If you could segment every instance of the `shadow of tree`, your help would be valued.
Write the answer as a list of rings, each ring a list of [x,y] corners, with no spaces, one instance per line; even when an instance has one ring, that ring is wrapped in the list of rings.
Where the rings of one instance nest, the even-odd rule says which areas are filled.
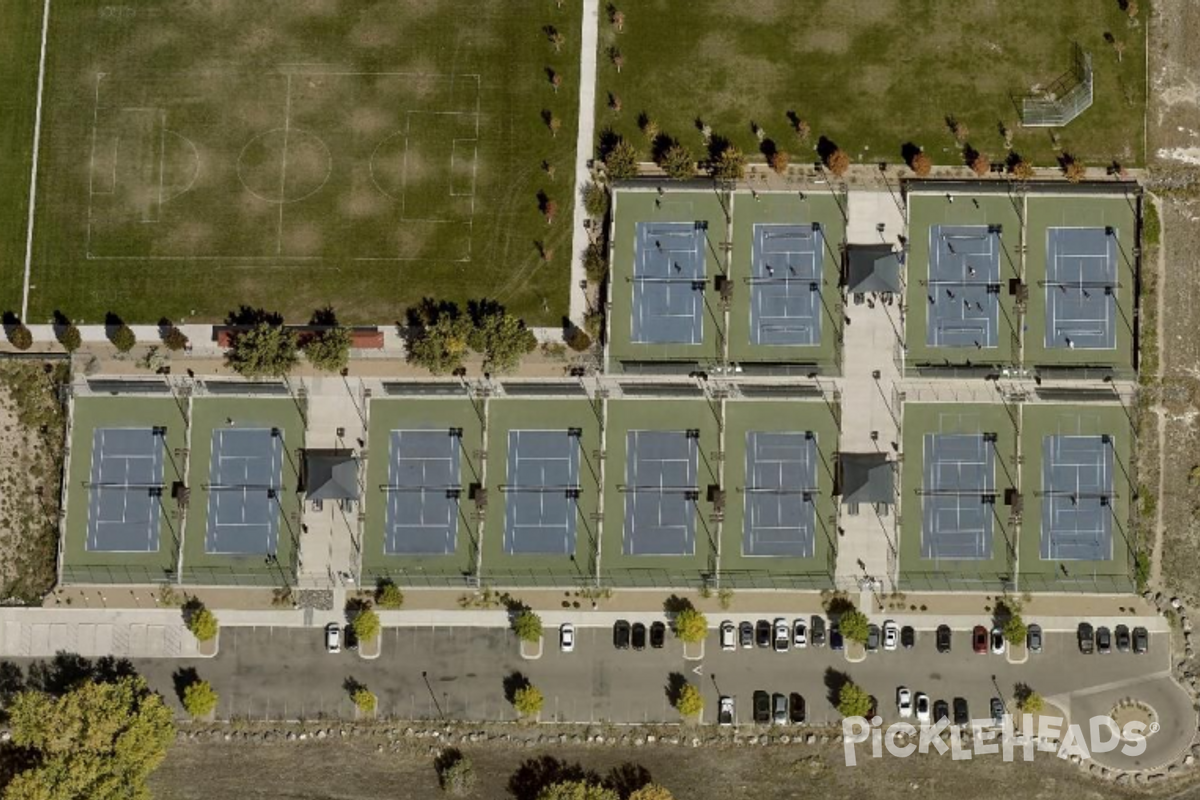
[[[597,773],[584,769],[580,763],[567,763],[549,755],[525,760],[510,778],[508,785],[508,790],[516,800],[537,800],[538,795],[548,786],[565,781],[586,781],[599,784],[601,780]]]
[[[687,678],[682,673],[676,672],[669,673],[667,682],[665,686],[665,693],[669,703],[674,707],[677,703],[682,693],[683,688],[688,684]]]
[[[117,659],[111,656],[104,656],[94,662],[77,654],[63,651],[58,653],[50,662],[38,661],[30,665],[27,673],[26,688],[42,691],[52,695],[61,695],[86,682],[97,682],[112,683],[120,678],[137,674],[129,659]]]
[[[503,686],[504,696],[507,702],[513,703],[517,691],[529,687],[531,684],[529,678],[519,671],[515,671],[507,675],[503,680]]]
[[[904,143],[901,147],[901,155],[905,164],[911,168],[914,160],[922,151],[921,147],[911,141]]]
[[[182,667],[173,673],[172,678],[173,687],[177,697],[182,703],[184,698],[184,693],[187,687],[199,682],[200,679],[197,670],[193,667]]]
[[[691,600],[673,594],[664,600],[663,607],[664,611],[669,614],[677,614],[685,610],[695,608]]]
[[[243,305],[229,313],[224,323],[229,326],[254,326],[264,322],[270,325],[283,325],[284,319],[279,312],[269,311],[260,307],[256,308],[247,305]]]
[[[840,149],[834,141],[825,136],[821,136],[818,141],[817,146],[817,153],[822,162],[828,163],[829,158]]]
[[[840,700],[840,696],[842,689],[846,684],[851,683],[851,679],[848,673],[829,667],[824,674],[824,681],[827,691],[827,698],[831,705],[837,706]]]
[[[631,762],[625,762],[612,768],[605,780],[606,784],[616,792],[622,800],[626,800],[633,793],[641,789],[652,782],[651,773],[645,766]]]

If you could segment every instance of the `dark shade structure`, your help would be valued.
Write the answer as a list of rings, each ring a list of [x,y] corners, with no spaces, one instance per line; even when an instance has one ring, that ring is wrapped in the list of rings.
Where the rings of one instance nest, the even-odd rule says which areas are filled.
[[[848,245],[847,252],[845,281],[848,292],[853,294],[875,292],[890,292],[899,293],[902,289],[900,278],[901,265],[899,253],[894,250],[891,244],[881,243],[866,245]]]
[[[305,451],[303,484],[307,500],[333,501],[340,500],[357,500],[359,496],[358,471],[358,462],[352,451],[347,449],[310,449]]]
[[[840,453],[839,458],[839,481],[843,504],[868,504],[881,503],[890,505],[894,503],[894,485],[895,475],[893,462],[889,461],[886,453]]]

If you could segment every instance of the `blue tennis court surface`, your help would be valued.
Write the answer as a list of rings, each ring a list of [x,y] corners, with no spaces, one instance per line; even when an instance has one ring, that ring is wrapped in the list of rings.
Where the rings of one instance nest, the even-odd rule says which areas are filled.
[[[1117,246],[1117,230],[1110,228],[1050,228],[1047,232],[1047,251],[1045,291],[1046,303],[1045,347],[1049,348],[1116,349]]]
[[[930,259],[927,286],[927,345],[935,347],[964,347],[987,348],[996,347],[998,343],[1000,275],[1000,229],[995,226],[939,226],[931,226],[929,247]]]
[[[164,437],[161,431],[151,428],[98,428],[93,431],[89,493],[89,512],[86,543],[86,550],[101,552],[157,552],[159,548],[159,523],[164,463]]]
[[[752,262],[750,317],[751,343],[758,345],[819,345],[821,331],[820,298],[824,245],[823,234],[818,224],[805,225],[785,224],[755,224]]]
[[[274,555],[277,550],[280,509],[277,493],[281,490],[283,446],[283,434],[279,429],[223,428],[212,431],[205,552],[209,554],[253,555]]]
[[[924,467],[923,482],[922,557],[927,559],[984,560],[991,558],[995,484],[993,447],[983,434],[950,434],[934,433],[924,435],[923,447]]]
[[[579,438],[566,431],[510,430],[508,434],[507,483],[505,490],[506,516],[504,547],[507,554],[570,555],[575,552],[577,505],[579,486]]]
[[[1112,558],[1112,507],[1114,453],[1110,440],[1107,436],[1054,435],[1043,437],[1043,484],[1041,558],[1051,560],[1108,560]]]
[[[439,430],[391,430],[387,493],[388,497],[385,527],[384,553],[390,555],[449,555],[455,552],[461,488],[460,473],[461,442],[456,431],[443,429]]]
[[[703,340],[705,269],[705,223],[689,222],[643,222],[637,224],[633,281],[632,341],[636,343],[657,344],[701,344]]]
[[[697,496],[698,437],[686,431],[628,431],[626,438],[627,454],[625,496],[625,517],[623,550],[625,555],[692,555],[695,551],[695,504]]]
[[[743,554],[747,556],[783,556],[809,558],[814,555],[814,527],[815,513],[813,498],[817,490],[816,477],[817,442],[814,435],[801,432],[752,432],[746,433],[746,473]]]

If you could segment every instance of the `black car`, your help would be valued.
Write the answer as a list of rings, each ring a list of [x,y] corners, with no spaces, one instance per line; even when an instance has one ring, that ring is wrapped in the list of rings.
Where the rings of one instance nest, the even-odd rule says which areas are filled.
[[[759,620],[756,624],[756,642],[759,648],[766,648],[771,646],[772,640],[772,626],[769,620]]]
[[[631,631],[630,622],[623,620],[618,620],[614,625],[613,635],[614,645],[617,649],[627,649],[630,643]]]
[[[351,625],[346,625],[344,631],[344,639],[346,650],[355,651],[358,649],[358,637],[353,626]]]
[[[759,690],[754,692],[753,696],[754,716],[754,722],[761,724],[768,724],[771,720],[771,703],[770,696],[766,691]]]
[[[810,628],[809,630],[810,640],[813,647],[823,647],[825,644],[825,621],[823,617],[818,615],[812,615],[810,622]]]
[[[662,621],[653,622],[649,629],[650,639],[650,647],[658,649],[664,648],[666,627]]]
[[[1098,653],[1103,654],[1107,654],[1111,652],[1112,646],[1112,642],[1110,630],[1106,627],[1102,626],[1096,630],[1096,648]]]
[[[1043,647],[1042,630],[1038,624],[1030,624],[1027,630],[1027,647],[1030,652],[1035,653],[1041,653]]]
[[[839,651],[844,650],[844,643],[838,622],[835,621],[830,623],[829,632],[829,645],[832,650]]]
[[[639,651],[644,649],[646,645],[647,635],[647,629],[643,623],[638,622],[633,624],[632,629],[632,643],[633,649]]]
[[[739,636],[740,646],[747,649],[753,647],[754,643],[754,626],[749,621],[745,621],[739,624]]]
[[[953,723],[961,725],[968,724],[970,720],[968,706],[966,699],[961,697],[956,697],[953,701]]]
[[[867,652],[876,652],[879,648],[881,636],[880,628],[874,623],[868,625],[868,632],[866,646]]]
[[[936,645],[938,653],[947,653],[951,651],[952,632],[949,626],[945,625],[941,625],[937,628],[936,637]]]
[[[1145,654],[1148,650],[1148,632],[1146,628],[1142,627],[1135,627],[1132,634],[1133,644],[1133,652],[1136,654]]]
[[[911,626],[902,626],[900,636],[901,644],[904,649],[912,649],[915,644],[915,629]]]
[[[1130,632],[1127,626],[1122,624],[1115,627],[1115,639],[1116,649],[1120,652],[1129,652],[1130,648]]]
[[[1002,725],[1006,710],[1000,697],[993,697],[990,701],[990,711],[993,722],[997,725]]]
[[[943,698],[935,701],[933,705],[932,720],[935,723],[944,718],[950,721],[950,712],[949,705]]]
[[[804,699],[800,693],[792,692],[789,697],[789,719],[792,724],[799,724],[804,722],[806,717],[806,709]]]
[[[1095,647],[1095,640],[1092,626],[1088,623],[1084,622],[1078,626],[1077,636],[1078,634],[1078,643],[1079,649],[1082,654],[1093,654]]]

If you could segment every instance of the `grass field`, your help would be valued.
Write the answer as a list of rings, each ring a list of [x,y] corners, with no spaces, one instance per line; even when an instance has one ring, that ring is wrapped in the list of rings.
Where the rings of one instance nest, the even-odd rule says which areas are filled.
[[[314,309],[331,304],[347,323],[401,319],[405,308],[427,296],[458,301],[490,296],[532,322],[555,324],[566,310],[578,76],[579,8],[527,0],[400,0],[304,0],[283,4],[246,4],[217,0],[165,0],[106,6],[59,0],[52,14],[29,320],[44,321],[56,310],[92,322],[112,311],[129,321],[213,320],[244,304],[277,309],[291,321],[303,321]],[[5,276],[3,307],[19,307],[19,282]],[[560,52],[548,41],[546,24],[566,35]],[[551,226],[540,208],[547,198],[558,206]],[[544,113],[562,120],[557,137],[551,135]],[[551,69],[563,77],[561,92],[550,84]],[[548,262],[540,256],[538,243],[555,252]],[[30,50],[22,33],[19,52]]]
[[[1070,42],[1077,41],[1094,57],[1095,105],[1059,132],[1064,150],[1099,165],[1116,158],[1129,165],[1144,160],[1145,50],[1147,2],[1133,25],[1114,0],[1016,0],[1004,3],[906,2],[902,0],[751,0],[734,4],[716,0],[653,0],[626,6],[623,33],[603,19],[597,95],[598,135],[608,126],[636,142],[644,143],[636,123],[644,112],[668,135],[701,152],[698,119],[752,155],[761,149],[752,124],[796,161],[814,161],[817,136],[828,136],[858,161],[900,161],[902,145],[911,142],[924,147],[935,163],[960,164],[959,147],[944,121],[950,114],[971,131],[970,144],[998,161],[1004,154],[1000,122],[1012,129],[1014,149],[1038,164],[1053,164],[1057,155],[1047,130],[1019,129],[1018,99],[1036,84],[1047,85],[1070,67]],[[793,135],[789,112],[810,123],[813,139],[802,145]],[[615,46],[624,60],[619,74],[610,55]],[[1125,47],[1120,62],[1105,33]],[[610,93],[620,98],[621,112],[610,110]]]

